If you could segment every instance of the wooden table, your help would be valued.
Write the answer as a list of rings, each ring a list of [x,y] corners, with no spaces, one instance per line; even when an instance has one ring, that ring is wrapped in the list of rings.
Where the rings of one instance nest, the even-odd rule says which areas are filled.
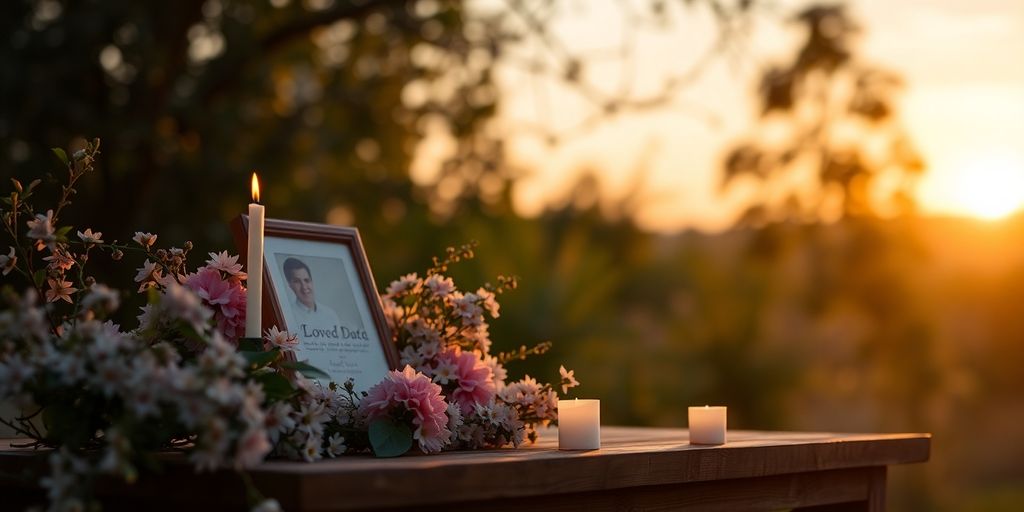
[[[729,444],[717,447],[689,445],[687,430],[620,427],[602,427],[602,450],[568,452],[558,451],[556,430],[544,431],[538,444],[514,449],[408,456],[392,459],[352,456],[310,464],[276,461],[265,463],[250,473],[261,491],[279,500],[286,511],[371,510],[594,511],[745,511],[797,509],[803,511],[884,511],[887,465],[927,462],[931,440],[929,434],[855,434],[729,431]],[[186,465],[171,463],[163,475],[145,477],[132,486],[111,482],[97,486],[108,510],[241,510],[244,493],[237,477],[230,472],[194,475]],[[0,470],[9,475],[14,468],[36,472],[44,467],[38,453],[0,451]],[[33,494],[21,483],[0,477],[0,494],[21,504]]]

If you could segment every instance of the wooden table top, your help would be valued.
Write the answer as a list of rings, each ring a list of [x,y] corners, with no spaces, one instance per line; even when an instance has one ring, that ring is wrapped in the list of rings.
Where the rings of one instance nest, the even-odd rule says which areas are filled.
[[[382,460],[367,456],[350,456],[311,463],[268,461],[250,471],[259,489],[279,499],[286,508],[319,509],[343,504],[343,508],[393,507],[451,501],[454,495],[463,501],[519,496],[574,493],[642,486],[769,476],[783,474],[925,462],[929,459],[931,434],[857,434],[729,430],[727,444],[718,446],[689,445],[687,430],[603,426],[601,450],[586,451],[558,451],[556,429],[542,430],[539,442],[522,448],[407,456]],[[12,463],[32,453],[19,450],[0,452],[0,468],[9,469]],[[209,474],[200,479],[213,489],[217,485]],[[139,480],[132,494],[146,493]],[[201,492],[206,485],[190,483],[194,492]],[[188,477],[179,469],[172,478]]]

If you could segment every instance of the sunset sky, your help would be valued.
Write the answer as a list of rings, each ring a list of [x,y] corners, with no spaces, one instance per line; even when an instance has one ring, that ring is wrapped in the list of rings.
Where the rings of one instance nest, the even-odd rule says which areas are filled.
[[[723,193],[719,187],[722,152],[749,130],[753,123],[755,77],[767,64],[789,58],[801,35],[778,22],[779,15],[761,16],[742,52],[716,60],[695,83],[682,89],[669,107],[624,114],[579,131],[573,128],[593,112],[593,105],[552,79],[538,79],[509,64],[499,74],[505,99],[502,118],[515,162],[532,173],[519,183],[514,197],[521,213],[531,214],[566,197],[567,188],[584,168],[602,169],[601,182],[606,196],[615,199],[639,180],[643,206],[638,216],[642,226],[663,232],[693,227],[710,231],[727,228],[747,196],[742,184]],[[862,0],[848,3],[854,16],[866,28],[858,46],[864,59],[899,72],[908,84],[899,102],[903,121],[930,166],[918,189],[918,200],[925,213],[963,215],[989,219],[1001,218],[1024,206],[1024,2],[1017,0]],[[628,86],[637,97],[657,90],[664,77],[684,73],[703,53],[716,34],[709,15],[698,7],[675,19],[671,30],[642,29],[631,32],[614,2],[595,0],[587,2],[567,2],[557,19],[556,32],[567,49],[604,57],[589,69],[588,82],[609,93]],[[533,127],[567,135],[560,145],[548,147]],[[616,59],[621,40],[633,40],[635,59]],[[806,2],[784,2],[778,12],[792,12]],[[537,48],[523,48],[522,56],[537,55]]]

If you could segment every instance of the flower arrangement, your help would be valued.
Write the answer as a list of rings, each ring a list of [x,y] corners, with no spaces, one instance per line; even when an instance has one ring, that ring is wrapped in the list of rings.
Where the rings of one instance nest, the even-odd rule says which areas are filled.
[[[504,363],[547,351],[549,343],[493,356],[486,318],[499,317],[498,295],[516,287],[516,280],[499,276],[499,284],[464,294],[444,273],[448,265],[472,257],[472,245],[450,250],[420,278],[411,273],[390,284],[382,299],[394,340],[402,354],[403,371],[392,371],[369,390],[355,390],[352,381],[321,386],[308,378],[328,378],[324,373],[294,358],[297,337],[271,326],[262,339],[243,338],[246,274],[234,255],[213,252],[199,268],[189,267],[192,243],[161,249],[156,233],[136,232],[130,243],[106,242],[102,232],[60,225],[61,213],[75,193],[75,183],[93,168],[101,144],[96,139],[70,157],[60,149],[53,150],[69,173],[55,206],[43,212],[32,204],[40,180],[25,186],[13,179],[14,191],[1,199],[0,222],[13,244],[0,258],[0,274],[25,278],[24,293],[5,284],[0,297],[0,399],[14,403],[21,413],[0,422],[27,439],[20,447],[50,448],[50,474],[41,481],[54,511],[90,509],[92,483],[99,475],[116,475],[132,483],[144,468],[159,462],[160,451],[182,451],[197,470],[234,469],[244,476],[251,504],[264,511],[280,508],[254,488],[243,471],[270,456],[308,461],[370,451],[378,456],[397,456],[415,447],[427,454],[444,450],[503,447],[536,440],[536,428],[556,421],[558,395],[553,387],[528,377],[508,383]],[[116,291],[92,277],[87,263],[101,254],[120,262],[129,254],[141,260],[131,290]],[[127,329],[108,320],[132,292],[146,295],[136,327]],[[562,393],[578,383],[571,372],[562,367]]]

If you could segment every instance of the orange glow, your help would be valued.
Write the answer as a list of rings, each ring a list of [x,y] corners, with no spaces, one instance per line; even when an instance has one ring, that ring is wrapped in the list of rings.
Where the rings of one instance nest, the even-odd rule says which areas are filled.
[[[255,171],[252,175],[251,186],[252,194],[252,198],[255,203],[260,203],[260,195],[259,182]]]
[[[999,155],[993,154],[973,159],[960,167],[955,180],[955,188],[950,191],[956,208],[971,216],[986,220],[996,220],[1004,218],[1024,207],[1024,163],[1007,155]]]

